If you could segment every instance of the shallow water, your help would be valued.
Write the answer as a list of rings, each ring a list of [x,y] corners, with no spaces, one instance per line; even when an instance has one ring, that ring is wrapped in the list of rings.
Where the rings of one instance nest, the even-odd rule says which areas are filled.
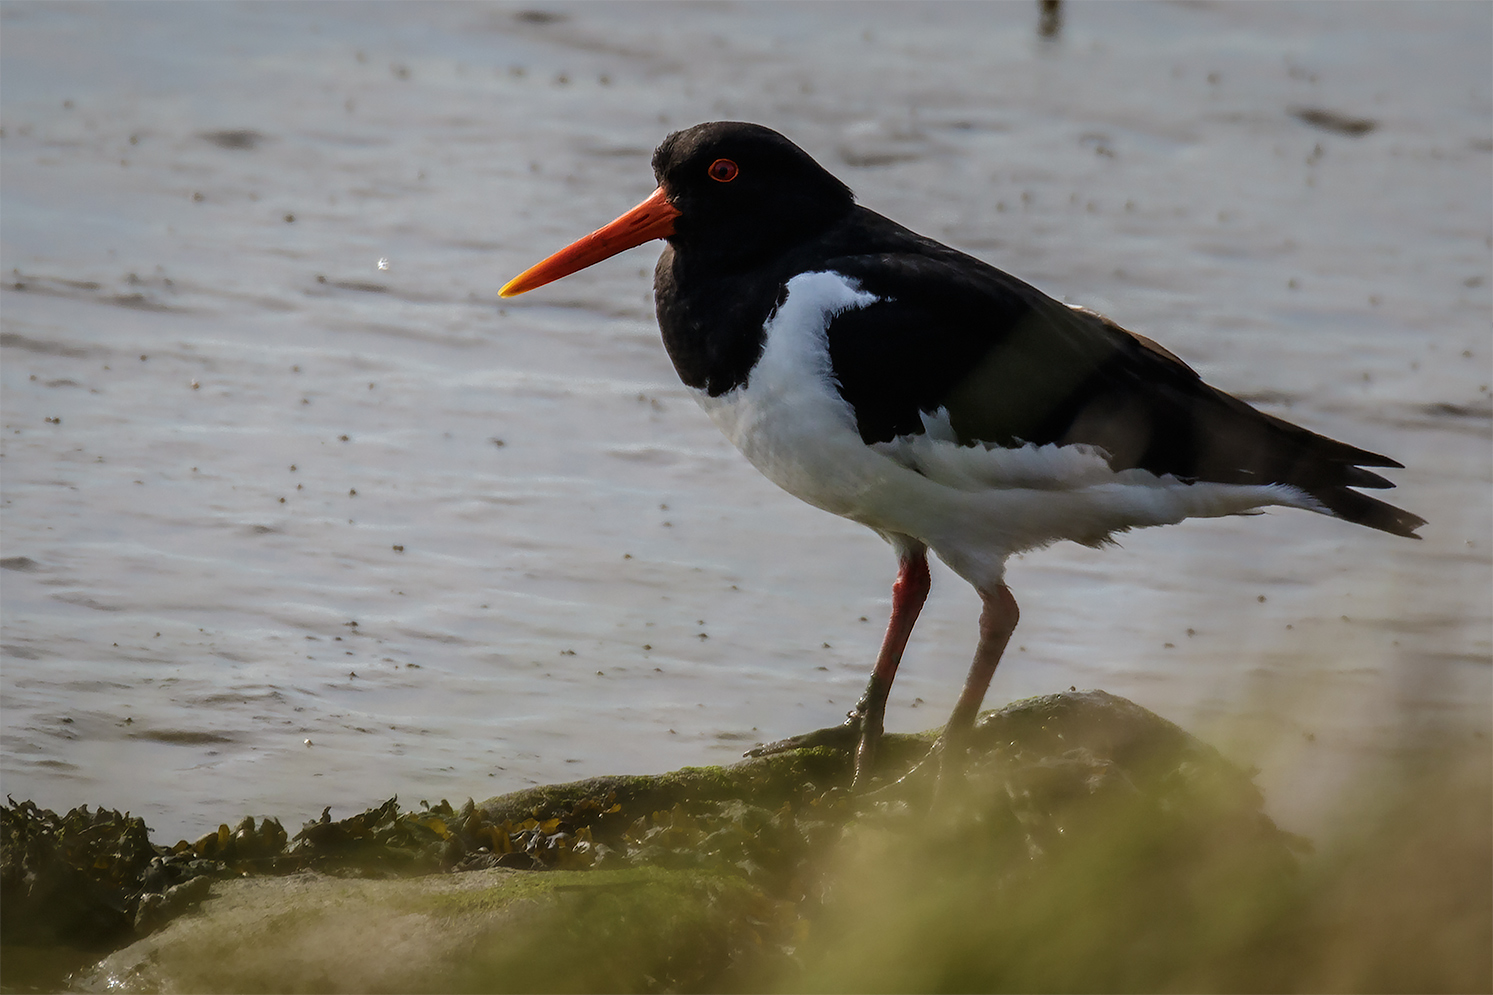
[[[714,118],[753,119],[785,131],[851,185],[866,205],[1161,341],[1219,386],[1314,429],[1404,461],[1391,499],[1431,521],[1418,544],[1303,513],[1201,522],[1126,537],[1121,549],[1052,548],[1011,564],[1023,621],[989,703],[1076,685],[1127,695],[1259,766],[1272,810],[1294,828],[1318,828],[1355,775],[1429,731],[1487,751],[1493,688],[1490,648],[1490,138],[1493,12],[1486,5],[1071,5],[1057,41],[1038,39],[1034,5],[544,5],[27,5],[0,7],[0,237],[3,401],[3,791],[59,809],[85,802],[134,810],[162,837],[193,836],[246,812],[297,820],[383,801],[489,796],[532,783],[728,760],[749,744],[836,721],[858,696],[887,611],[893,559],[872,535],[778,493],[723,441],[675,380],[651,317],[652,248],[641,248],[513,302],[495,297],[505,279],[647,196],[651,148],[671,129]],[[943,722],[973,648],[977,598],[938,566],[932,596],[893,694],[887,725],[909,731]],[[1311,108],[1375,122],[1361,135],[1302,119]]]

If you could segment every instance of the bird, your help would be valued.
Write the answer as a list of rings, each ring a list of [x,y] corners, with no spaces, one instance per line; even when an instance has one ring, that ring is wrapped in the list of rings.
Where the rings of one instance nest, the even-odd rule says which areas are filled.
[[[890,545],[897,559],[890,618],[865,691],[842,724],[758,748],[756,754],[841,739],[854,748],[853,791],[871,783],[890,689],[930,587],[929,550],[975,589],[982,602],[975,655],[949,721],[931,749],[940,780],[963,759],[978,713],[1020,614],[1004,573],[1008,557],[1065,540],[1100,548],[1129,530],[1284,506],[1303,509],[1412,539],[1425,519],[1360,492],[1395,486],[1372,468],[1404,468],[1398,461],[1301,428],[1211,386],[1173,352],[1093,311],[1064,303],[979,259],[917,233],[857,203],[851,189],[783,135],[762,125],[722,120],[669,133],[651,158],[658,189],[635,208],[521,273],[499,290],[504,299],[523,294],[648,241],[665,241],[654,275],[655,306],[663,344],[680,379],[716,426],[765,477],[806,503],[869,527]]]

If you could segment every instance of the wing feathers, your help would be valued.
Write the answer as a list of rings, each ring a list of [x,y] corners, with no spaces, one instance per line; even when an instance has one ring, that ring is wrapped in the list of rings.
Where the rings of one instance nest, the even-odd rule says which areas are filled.
[[[923,415],[943,409],[961,443],[1089,445],[1103,450],[1113,471],[1137,468],[1186,480],[1248,485],[1288,484],[1308,493],[1339,517],[1398,535],[1410,535],[1424,520],[1349,488],[1389,488],[1393,483],[1364,467],[1400,467],[1392,459],[1313,433],[1213,388],[1173,353],[1093,312],[1060,304],[1012,277],[944,247],[933,250],[835,259],[831,268],[859,281],[879,302],[835,317],[828,330],[832,365],[841,393],[854,408],[863,441],[873,444],[924,431]]]

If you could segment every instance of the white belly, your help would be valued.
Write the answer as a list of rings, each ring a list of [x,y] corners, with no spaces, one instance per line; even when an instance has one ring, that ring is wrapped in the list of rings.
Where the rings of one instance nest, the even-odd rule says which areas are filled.
[[[983,591],[1003,582],[1004,562],[1010,554],[1067,539],[1094,546],[1129,528],[1174,523],[1187,517],[1235,514],[1278,503],[1313,508],[1312,500],[1291,487],[1188,484],[1141,470],[1111,471],[1102,453],[1088,446],[1027,446],[1016,448],[959,445],[944,415],[924,416],[927,432],[868,447],[858,433],[854,412],[833,384],[826,327],[843,310],[870,306],[879,300],[839,273],[802,273],[787,283],[787,298],[768,321],[764,351],[747,384],[716,398],[695,390],[697,400],[724,434],[763,474],[791,494],[819,508],[865,524],[887,536],[906,535],[925,543],[958,573]]]

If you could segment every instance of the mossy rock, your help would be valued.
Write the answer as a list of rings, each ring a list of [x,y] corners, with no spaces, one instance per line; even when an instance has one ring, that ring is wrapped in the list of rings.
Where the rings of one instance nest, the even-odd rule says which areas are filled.
[[[1278,977],[1249,971],[1249,951],[1280,946],[1280,909],[1299,898],[1294,839],[1267,819],[1251,776],[1169,721],[1104,692],[1072,692],[1021,701],[981,717],[964,776],[939,782],[937,804],[915,790],[851,796],[849,751],[821,745],[720,767],[690,768],[653,776],[604,777],[520,791],[484,802],[400,812],[394,801],[335,823],[325,813],[280,850],[239,850],[227,827],[175,857],[220,868],[192,888],[211,893],[200,906],[146,896],[136,929],[158,929],[79,976],[82,988],[175,991],[400,991],[1085,988],[1158,987],[1180,976],[1201,985],[1229,973],[1273,986]],[[877,774],[888,785],[928,750],[937,732],[888,738]]]
[[[219,882],[199,913],[178,919],[157,933],[107,957],[75,983],[84,991],[191,992],[314,992],[639,991],[715,989],[749,977],[757,952],[783,942],[795,917],[738,879],[707,873],[646,868],[623,871],[530,873],[499,869],[398,880],[343,879],[314,873]]]

